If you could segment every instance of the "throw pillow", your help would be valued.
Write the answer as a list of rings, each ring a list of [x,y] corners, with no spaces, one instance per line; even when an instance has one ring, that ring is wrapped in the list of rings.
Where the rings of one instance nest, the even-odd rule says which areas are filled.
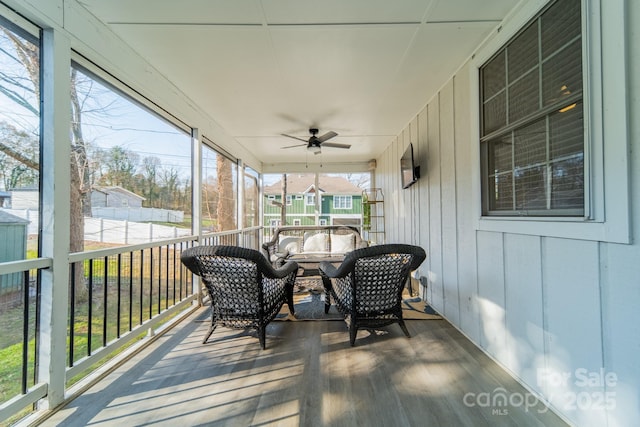
[[[296,254],[300,252],[300,243],[301,239],[298,237],[290,236],[279,236],[278,252],[283,253],[287,250],[291,255]]]
[[[345,235],[333,234],[331,237],[331,254],[343,254],[354,250],[355,242],[355,237],[354,233],[344,234]]]
[[[325,233],[319,233],[309,236],[305,241],[303,247],[303,252],[327,252],[328,235]]]

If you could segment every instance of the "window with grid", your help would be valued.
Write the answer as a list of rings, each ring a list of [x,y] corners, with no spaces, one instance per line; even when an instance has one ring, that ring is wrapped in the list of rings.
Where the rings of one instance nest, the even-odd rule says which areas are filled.
[[[352,196],[350,195],[335,195],[333,198],[333,205],[334,209],[351,209],[352,207]]]
[[[480,68],[482,188],[483,215],[556,216],[583,216],[585,192],[583,100],[581,0],[561,0],[553,3],[543,11]]]

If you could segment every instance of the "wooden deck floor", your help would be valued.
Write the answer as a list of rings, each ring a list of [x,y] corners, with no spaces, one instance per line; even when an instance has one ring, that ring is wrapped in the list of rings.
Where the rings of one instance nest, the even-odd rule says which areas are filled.
[[[211,425],[252,426],[562,426],[567,425],[554,414],[540,406],[533,408],[518,406],[495,407],[475,404],[478,393],[491,393],[502,386],[508,394],[527,392],[504,371],[444,320],[407,321],[412,338],[408,340],[395,324],[374,335],[366,331],[359,331],[355,347],[350,347],[345,323],[340,321],[275,322],[268,326],[267,349],[262,351],[254,334],[219,327],[206,345],[200,344],[208,324],[196,321],[208,318],[203,309],[163,336],[155,343],[43,423],[52,426],[134,426],[156,425],[179,426]]]

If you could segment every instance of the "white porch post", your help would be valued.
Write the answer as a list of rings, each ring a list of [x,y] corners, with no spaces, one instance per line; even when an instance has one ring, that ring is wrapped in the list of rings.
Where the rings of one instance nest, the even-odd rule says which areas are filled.
[[[265,230],[264,217],[264,194],[263,187],[264,183],[263,178],[264,173],[260,173],[258,177],[258,207],[257,205],[258,211],[258,218],[259,224],[262,228],[259,233],[258,246],[260,249],[263,243]]]
[[[53,259],[52,268],[43,270],[41,277],[40,344],[38,354],[39,365],[37,374],[38,382],[48,382],[48,392],[45,406],[54,407],[63,401],[65,389],[66,353],[69,286],[69,266],[68,257],[70,246],[70,141],[69,137],[70,121],[70,80],[71,48],[69,39],[60,31],[48,29],[43,31],[42,42],[43,46],[42,53],[42,149],[41,180],[42,184],[41,231],[41,244],[42,256]]]
[[[322,202],[320,193],[319,188],[319,173],[316,172],[314,176],[315,176],[314,184],[315,188],[315,210],[314,221],[315,221],[314,225],[319,225],[319,218],[321,210]]]
[[[201,171],[202,167],[202,137],[198,128],[193,128],[191,140],[192,144],[192,233],[198,237],[198,242],[202,244],[202,238],[201,215],[202,210],[201,206],[202,202],[202,175]],[[198,275],[193,275],[192,286],[192,292],[198,295],[198,303],[202,305],[202,296],[200,292],[201,287]]]
[[[237,163],[237,179],[238,185],[237,192],[238,196],[237,205],[237,228],[241,230],[245,228],[244,207],[244,163],[240,158]],[[247,243],[245,240],[245,236],[243,232],[240,237],[241,241],[240,242],[241,246],[247,247]]]

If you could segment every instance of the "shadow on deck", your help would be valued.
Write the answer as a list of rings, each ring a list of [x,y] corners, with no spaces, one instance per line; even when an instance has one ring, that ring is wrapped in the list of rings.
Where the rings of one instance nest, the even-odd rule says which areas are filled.
[[[267,349],[262,351],[254,333],[218,327],[207,344],[200,344],[207,327],[208,311],[202,308],[48,419],[42,425],[80,426],[135,425],[334,426],[338,425],[467,426],[554,426],[567,425],[558,417],[539,403],[534,407],[487,405],[477,399],[480,392],[493,396],[498,393],[527,395],[527,391],[447,322],[443,320],[406,321],[412,338],[408,340],[396,324],[374,332],[360,331],[355,347],[350,347],[346,324],[338,321],[274,322],[267,327]]]

